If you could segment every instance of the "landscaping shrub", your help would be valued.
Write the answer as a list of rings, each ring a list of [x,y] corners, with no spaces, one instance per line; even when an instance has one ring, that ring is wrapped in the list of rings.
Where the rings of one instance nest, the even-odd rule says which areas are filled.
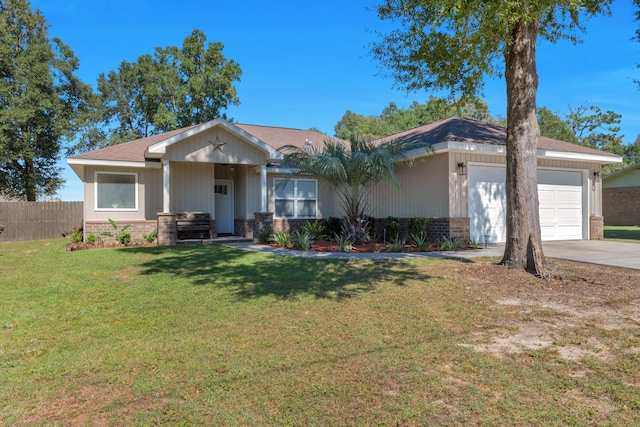
[[[424,232],[426,236],[429,219],[424,217],[413,217],[409,219],[408,227],[408,231],[410,236],[414,235],[418,235],[423,232]]]
[[[152,230],[149,234],[143,234],[143,236],[144,240],[148,243],[152,243],[156,240],[157,236],[157,229]]]
[[[430,243],[427,237],[427,232],[423,230],[423,231],[417,233],[413,233],[411,234],[411,238],[418,250],[418,251],[423,252],[427,250],[430,245]]]
[[[319,240],[325,238],[325,231],[326,227],[318,220],[312,222],[306,221],[304,225],[299,229],[303,233],[309,234],[312,239]]]
[[[72,231],[65,233],[65,237],[69,237],[72,243],[82,243],[83,241],[83,230],[84,229],[75,227]]]
[[[341,218],[331,216],[325,220],[325,232],[330,236],[340,235],[341,231],[341,225],[342,221]]]
[[[130,226],[130,224],[124,226],[120,229],[115,221],[111,219],[107,219],[115,230],[115,235],[110,232],[105,232],[101,234],[105,236],[115,237],[117,243],[123,244],[127,244],[131,243],[131,233],[127,231]]]
[[[353,240],[349,237],[342,237],[338,234],[335,234],[335,238],[337,243],[339,247],[339,251],[342,252],[351,252],[353,249]]]
[[[93,233],[91,233],[87,236],[86,241],[86,243],[91,245],[98,244],[102,243],[102,240],[100,236]]]
[[[273,236],[271,240],[276,243],[277,246],[282,247],[287,247],[291,246],[291,240],[289,234],[283,231],[277,231],[273,233]]]
[[[386,246],[387,253],[388,252],[404,252],[404,241],[397,237],[395,238],[390,240],[390,241]]]
[[[399,239],[399,219],[395,217],[390,216],[387,218],[387,222],[385,228],[386,233],[385,238],[386,241],[391,241]]]
[[[303,250],[307,250],[310,248],[312,240],[313,240],[310,234],[301,230],[297,230],[292,234],[291,238],[293,245],[294,249]]]
[[[262,228],[259,233],[258,238],[259,243],[264,244],[266,244],[272,241],[273,229],[269,226],[265,226],[267,227]]]

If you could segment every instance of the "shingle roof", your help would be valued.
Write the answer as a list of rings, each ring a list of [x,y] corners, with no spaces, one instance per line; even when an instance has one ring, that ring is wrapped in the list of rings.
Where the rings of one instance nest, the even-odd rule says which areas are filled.
[[[245,124],[234,124],[238,127],[259,139],[275,149],[278,149],[286,145],[293,145],[299,147],[304,147],[307,140],[313,143],[321,143],[330,138],[329,136],[313,130],[305,130],[290,128],[274,127]]]
[[[190,126],[161,134],[151,136],[70,157],[72,159],[100,160],[109,161],[127,161],[144,162],[147,149],[154,144],[161,142],[192,129],[197,126]],[[235,126],[252,135],[273,148],[278,149],[285,145],[294,145],[302,148],[308,140],[314,143],[320,143],[331,137],[316,131],[288,128],[233,123]]]
[[[158,143],[187,131],[196,126],[189,126],[164,133],[143,138],[93,151],[70,157],[73,159],[101,160],[112,161],[124,161],[145,162],[145,154],[149,146]]]
[[[455,116],[427,124],[382,138],[376,141],[394,140],[404,142],[426,142],[432,145],[444,142],[459,142],[476,144],[502,146],[506,145],[506,129],[498,126],[460,117]],[[71,159],[78,159],[112,161],[125,161],[144,162],[147,150],[150,146],[178,135],[197,126],[190,126],[172,131],[89,152],[71,157]],[[332,137],[316,131],[299,129],[234,123],[233,125],[252,135],[273,148],[278,149],[285,145],[292,145],[303,148],[307,140],[319,144]],[[540,136],[538,148],[544,150],[618,157],[612,154],[566,142]]]
[[[449,118],[424,125],[388,136],[379,140],[409,142],[426,142],[432,145],[444,142],[457,142],[501,146],[506,146],[506,128],[470,119],[454,116]],[[538,149],[554,151],[587,154],[616,157],[616,155],[567,142],[541,136],[538,142]]]

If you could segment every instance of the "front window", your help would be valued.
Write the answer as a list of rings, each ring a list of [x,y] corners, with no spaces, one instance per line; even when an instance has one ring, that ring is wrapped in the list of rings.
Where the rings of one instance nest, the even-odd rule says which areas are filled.
[[[274,192],[275,216],[281,218],[317,218],[317,181],[310,179],[274,179]]]
[[[137,210],[137,173],[122,173],[96,172],[95,179],[95,188],[96,210],[129,210],[133,211]]]

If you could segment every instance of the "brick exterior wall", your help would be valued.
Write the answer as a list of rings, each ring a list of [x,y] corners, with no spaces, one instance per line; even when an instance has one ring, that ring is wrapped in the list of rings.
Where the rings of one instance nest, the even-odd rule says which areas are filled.
[[[175,245],[177,238],[176,219],[176,215],[172,213],[158,213],[157,216],[158,235],[157,244],[160,246],[166,246]]]
[[[470,218],[462,217],[464,218],[430,218],[427,227],[427,235],[430,241],[434,242],[440,242],[443,237],[454,238],[460,240],[469,240],[470,236]],[[385,237],[385,232],[388,218],[375,218],[372,226],[373,234],[379,241],[383,241]],[[398,230],[400,239],[409,239],[409,218],[399,218]],[[387,242],[390,236],[386,236]]]
[[[250,220],[240,219],[234,219],[234,235],[249,238],[254,238],[254,226],[255,220],[251,219]]]
[[[116,231],[110,223],[109,221],[85,221],[84,226],[84,237],[86,241],[88,235],[92,233],[98,236],[106,243],[115,242],[115,237]],[[158,227],[158,222],[155,220],[138,220],[136,221],[121,221],[117,222],[118,230],[127,225],[131,226],[126,230],[131,233],[132,241],[143,241],[143,235],[149,233]],[[102,236],[101,233],[110,233],[114,236]]]
[[[602,193],[602,206],[605,225],[640,225],[640,186],[634,187],[603,188]]]
[[[434,218],[430,219],[427,229],[427,232],[431,239],[439,241],[444,237],[453,238],[460,240],[470,240],[470,218],[466,217],[461,218]]]
[[[284,231],[290,233],[300,228],[308,221],[312,222],[316,220],[310,219],[285,219],[279,218],[273,220],[273,224],[272,227],[274,231]]]
[[[590,240],[604,240],[604,220],[603,216],[590,216]]]

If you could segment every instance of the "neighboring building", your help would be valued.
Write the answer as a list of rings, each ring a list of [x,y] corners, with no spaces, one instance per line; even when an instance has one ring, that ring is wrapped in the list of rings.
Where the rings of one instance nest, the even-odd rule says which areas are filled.
[[[640,225],[640,163],[637,163],[603,177],[602,181],[603,191],[602,199],[603,201],[603,210],[606,225]]]
[[[171,227],[175,227],[177,214],[188,212],[204,212],[211,217],[210,235],[229,234],[253,237],[258,229],[268,223],[275,229],[292,229],[311,219],[341,215],[333,190],[324,182],[312,176],[296,177],[283,186],[283,180],[290,171],[279,166],[283,156],[277,150],[285,145],[320,144],[327,136],[314,131],[229,123],[221,118],[209,122],[67,158],[68,162],[85,185],[85,233],[105,231],[110,228],[108,218],[131,226],[132,233],[140,236],[159,226],[159,236],[169,226],[169,235],[159,237],[160,242],[173,242]],[[452,117],[386,137],[402,141],[418,140],[430,143],[434,151],[424,149],[415,153],[413,165],[398,165],[397,175],[401,188],[389,183],[378,184],[372,192],[373,215],[382,221],[389,216],[401,218],[430,217],[430,234],[434,235],[497,242],[506,240],[505,195],[506,129],[467,119]],[[600,171],[602,164],[620,162],[619,156],[564,142],[540,137],[538,151],[540,215],[543,240],[602,238],[602,215]]]

